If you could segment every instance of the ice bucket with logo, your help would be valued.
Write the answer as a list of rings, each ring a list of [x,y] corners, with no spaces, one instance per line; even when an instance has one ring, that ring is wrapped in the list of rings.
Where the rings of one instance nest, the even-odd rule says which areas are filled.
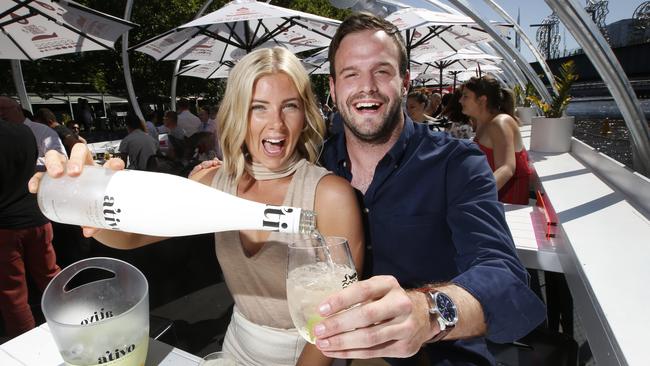
[[[80,365],[141,366],[145,364],[149,339],[149,313],[148,284],[144,275],[135,267],[121,260],[97,257],[79,261],[65,268],[49,283],[42,297],[42,307],[47,323],[64,361],[70,365]]]

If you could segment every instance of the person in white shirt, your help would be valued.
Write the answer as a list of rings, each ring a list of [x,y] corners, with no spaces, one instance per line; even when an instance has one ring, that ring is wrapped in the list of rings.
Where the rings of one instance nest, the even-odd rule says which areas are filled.
[[[186,99],[182,99],[177,103],[178,121],[178,126],[183,129],[185,133],[185,137],[189,137],[200,130],[201,124],[200,119],[189,111],[189,101]]]
[[[210,119],[210,109],[208,106],[204,106],[199,109],[198,117],[201,122],[201,126],[199,129],[200,132],[207,132],[215,134],[216,132],[216,125],[214,120]]]
[[[8,97],[0,97],[0,118],[13,123],[23,123],[31,129],[36,139],[38,150],[38,158],[36,164],[37,171],[45,171],[45,153],[50,150],[55,150],[68,157],[63,144],[55,130],[43,124],[31,121],[29,118],[26,118],[20,105],[14,100]]]

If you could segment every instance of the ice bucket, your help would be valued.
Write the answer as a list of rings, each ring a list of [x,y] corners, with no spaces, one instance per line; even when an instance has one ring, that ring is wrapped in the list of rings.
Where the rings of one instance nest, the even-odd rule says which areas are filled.
[[[144,366],[146,358],[149,338],[149,313],[148,284],[144,275],[135,267],[121,260],[98,257],[79,261],[65,268],[49,283],[42,297],[42,309],[48,325],[64,361],[70,365]],[[91,277],[91,282],[85,282]]]

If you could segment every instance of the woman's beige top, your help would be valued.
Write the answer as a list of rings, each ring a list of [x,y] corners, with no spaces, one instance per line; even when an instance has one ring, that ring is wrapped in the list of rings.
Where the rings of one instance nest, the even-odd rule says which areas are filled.
[[[257,324],[285,329],[294,328],[290,315],[286,297],[287,245],[301,236],[297,234],[271,233],[268,240],[256,254],[250,257],[243,250],[238,231],[215,232],[215,245],[217,257],[227,285],[234,299],[238,309],[245,318]],[[289,185],[283,205],[313,210],[316,188],[320,179],[329,173],[326,169],[307,163],[296,171]],[[237,184],[220,169],[216,174],[212,183],[213,187],[236,196]]]

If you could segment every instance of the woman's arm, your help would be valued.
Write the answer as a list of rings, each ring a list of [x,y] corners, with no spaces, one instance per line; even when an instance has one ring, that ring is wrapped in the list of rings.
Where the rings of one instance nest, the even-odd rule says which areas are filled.
[[[517,123],[509,116],[504,114],[500,114],[490,123],[487,132],[492,143],[494,156],[494,174],[496,181],[497,189],[501,189],[514,175],[516,166],[514,135],[513,127]]]
[[[347,238],[358,274],[362,272],[364,248],[363,243],[363,231],[360,210],[353,190],[347,181],[342,178],[333,175],[329,175],[322,178],[317,187],[315,205],[317,228],[323,236],[338,236]],[[301,366],[322,365],[330,365],[333,360],[323,355],[313,344],[307,344],[303,350],[297,364]]]

